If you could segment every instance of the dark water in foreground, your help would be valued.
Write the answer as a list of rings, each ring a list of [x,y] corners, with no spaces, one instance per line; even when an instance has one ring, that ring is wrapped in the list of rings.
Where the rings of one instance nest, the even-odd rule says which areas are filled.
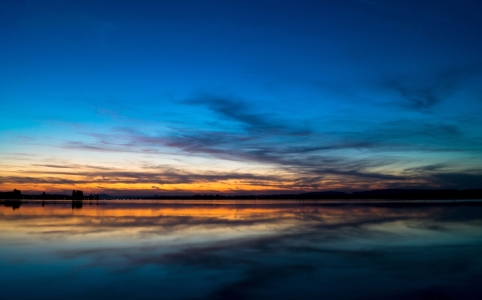
[[[463,203],[392,205],[382,203],[362,204],[333,203],[324,205],[294,202],[255,202],[242,201],[222,202],[98,202],[84,202],[82,208],[72,209],[70,202],[53,202],[29,202],[16,208],[0,206],[0,298],[5,299],[237,299],[482,299],[482,202]]]

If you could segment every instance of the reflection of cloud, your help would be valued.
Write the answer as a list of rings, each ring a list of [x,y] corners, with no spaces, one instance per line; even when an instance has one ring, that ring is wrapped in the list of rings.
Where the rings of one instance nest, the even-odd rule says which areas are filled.
[[[462,229],[468,235],[467,227],[477,233],[482,223],[482,206],[478,204],[452,204],[448,207],[417,204],[395,206],[389,203],[364,204],[360,205],[339,203],[307,205],[280,204],[268,205],[219,205],[198,206],[171,204],[144,204],[133,202],[107,202],[99,211],[86,209],[76,212],[76,219],[52,206],[38,207],[28,204],[15,212],[0,212],[6,229],[27,230],[30,235],[43,240],[48,237],[54,243],[78,234],[88,240],[92,237],[107,239],[105,244],[82,243],[82,247],[56,247],[59,259],[87,261],[86,268],[105,268],[118,276],[140,272],[148,266],[168,284],[174,280],[187,280],[188,284],[209,280],[205,294],[198,294],[199,299],[213,299],[234,298],[257,299],[268,289],[273,297],[284,294],[283,288],[300,287],[298,297],[318,298],[323,288],[323,295],[328,297],[344,293],[334,288],[342,282],[344,287],[366,289],[366,285],[381,280],[387,284],[377,289],[381,294],[365,294],[367,299],[392,299],[393,293],[403,287],[404,292],[416,299],[428,291],[413,283],[434,284],[474,276],[473,262],[480,250],[478,242],[465,245],[463,240],[452,241],[448,236],[457,236]],[[131,240],[118,244],[108,242],[119,233],[125,236],[128,231]],[[219,234],[219,229],[228,230],[228,234]],[[50,217],[49,210],[59,215]],[[460,228],[461,220],[467,228]],[[109,238],[102,234],[108,232]]]
[[[100,224],[91,223],[87,220],[83,223],[65,229],[68,234],[91,232],[111,231],[123,228],[139,228],[143,234],[155,235],[189,231],[193,228],[227,228],[263,226],[288,223],[295,221],[296,226],[280,232],[271,233],[262,236],[244,237],[240,239],[215,241],[206,246],[191,246],[182,249],[178,252],[167,254],[163,260],[182,261],[184,257],[197,256],[215,251],[226,251],[239,248],[262,249],[275,249],[279,246],[290,248],[296,245],[296,251],[303,249],[310,251],[317,249],[323,252],[330,250],[311,245],[301,245],[293,242],[300,239],[311,241],[323,241],[343,240],[353,234],[372,237],[383,232],[377,232],[377,228],[383,224],[421,220],[430,223],[432,227],[427,227],[426,223],[411,223],[410,227],[444,231],[448,230],[450,223],[464,221],[476,224],[482,223],[482,206],[471,204],[452,205],[446,208],[438,206],[423,206],[419,204],[398,206],[394,207],[390,204],[372,204],[360,205],[328,204],[304,205],[299,207],[296,214],[292,210],[298,206],[286,205],[276,206],[270,209],[269,213],[260,208],[252,210],[249,206],[241,206],[221,214],[209,216],[209,207],[197,214],[191,210],[170,211],[165,215],[163,207],[154,211],[148,210],[153,216],[142,216],[135,212],[140,208],[125,206],[124,214],[128,214],[130,210],[137,217],[109,215],[109,209],[118,214],[119,210],[115,205],[109,204],[101,209],[105,212],[98,216],[103,220]],[[21,209],[26,215],[13,214],[5,217],[11,222],[25,220],[34,220],[43,216],[28,215],[28,206]],[[49,217],[57,221],[55,226],[62,226],[62,220],[66,221],[72,217],[64,215]],[[35,225],[36,230],[47,229],[55,225],[48,223],[44,225]],[[235,213],[243,218],[232,218],[225,213]],[[82,255],[75,250],[72,255]],[[88,250],[88,253],[95,253],[97,250]],[[88,213],[85,209],[77,214]],[[50,230],[42,233],[51,234]],[[64,254],[70,255],[68,251]]]

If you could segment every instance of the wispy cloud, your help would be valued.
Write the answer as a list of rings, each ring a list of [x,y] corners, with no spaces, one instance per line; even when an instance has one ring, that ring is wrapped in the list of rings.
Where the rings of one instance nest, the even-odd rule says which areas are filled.
[[[400,95],[403,101],[401,105],[407,108],[418,110],[428,110],[460,90],[463,84],[475,76],[480,74],[482,70],[480,63],[479,65],[461,66],[453,67],[436,72],[423,75],[399,76],[397,77],[386,77],[381,80],[381,86],[396,92]]]
[[[189,108],[195,106],[213,114],[210,120],[227,126],[197,127],[188,119],[178,124],[160,125],[159,130],[143,130],[136,126],[127,124],[98,132],[89,132],[83,128],[81,133],[85,138],[63,142],[59,147],[90,152],[110,152],[157,157],[174,157],[189,160],[196,157],[211,159],[221,165],[225,161],[261,166],[266,170],[231,171],[218,169],[210,171],[206,166],[196,171],[190,170],[186,163],[183,167],[172,165],[157,168],[154,163],[138,164],[136,171],[122,170],[118,168],[74,163],[38,158],[30,168],[23,167],[14,173],[2,174],[1,183],[50,184],[108,186],[104,189],[118,190],[112,184],[143,184],[145,188],[162,191],[165,185],[184,185],[234,181],[272,191],[336,189],[343,190],[400,187],[438,187],[443,185],[457,187],[475,186],[477,177],[482,171],[477,169],[472,170],[447,162],[453,169],[414,170],[413,158],[405,157],[405,153],[471,152],[474,156],[481,152],[482,144],[468,135],[463,129],[463,121],[424,117],[416,122],[409,118],[403,118],[359,126],[355,117],[337,121],[345,123],[344,130],[326,130],[323,123],[306,121],[301,125],[289,116],[281,117],[270,111],[259,111],[242,98],[204,94],[179,102]],[[418,82],[400,77],[396,81],[384,80],[385,88],[393,89],[404,95],[402,107],[426,112],[445,96],[450,95],[479,71],[476,67],[451,69],[436,75],[434,79]],[[472,184],[464,184],[462,178],[465,173]],[[229,189],[237,191],[238,187],[232,185]],[[425,95],[419,91],[430,90]]]
[[[203,106],[219,115],[220,117],[237,122],[241,123],[246,129],[252,133],[266,134],[301,135],[308,135],[312,132],[306,128],[298,128],[295,126],[286,125],[287,120],[284,120],[284,124],[280,121],[276,121],[273,114],[265,113],[266,114],[255,113],[251,111],[251,105],[241,99],[234,97],[222,97],[214,95],[203,95],[198,97],[183,101],[184,104]]]
[[[417,123],[410,120],[389,121],[363,130],[343,131],[325,133],[322,128],[318,128],[313,124],[300,127],[288,119],[284,123],[277,120],[276,115],[255,112],[245,101],[235,98],[204,95],[183,101],[182,104],[201,106],[215,113],[216,118],[235,122],[238,126],[235,131],[231,128],[201,129],[183,126],[179,127],[171,127],[168,131],[148,134],[136,129],[125,126],[109,134],[87,134],[93,140],[89,142],[72,141],[63,145],[64,148],[97,151],[131,152],[157,155],[173,153],[178,155],[207,157],[213,159],[261,164],[279,170],[284,174],[290,174],[290,180],[285,176],[271,174],[266,176],[252,175],[248,173],[238,174],[204,172],[197,175],[185,170],[164,170],[155,176],[149,168],[142,172],[89,172],[88,176],[95,177],[96,173],[105,178],[130,183],[172,184],[217,181],[228,179],[241,180],[259,186],[274,187],[285,190],[294,189],[314,189],[337,188],[349,186],[353,189],[361,189],[379,187],[415,186],[419,187],[440,186],[441,180],[433,176],[439,171],[425,172],[416,172],[399,166],[405,162],[401,158],[397,158],[395,154],[414,150],[428,153],[446,151],[480,151],[480,146],[470,139],[466,139],[458,123],[449,120],[427,119]],[[455,69],[449,72],[453,78],[438,83],[434,90],[441,93],[448,93],[468,75],[461,75]],[[432,106],[426,100],[420,102],[412,101],[411,108],[427,109]],[[398,172],[386,172],[389,165],[398,165]],[[367,153],[371,155],[351,156],[352,153]],[[473,74],[467,69],[464,74]]]

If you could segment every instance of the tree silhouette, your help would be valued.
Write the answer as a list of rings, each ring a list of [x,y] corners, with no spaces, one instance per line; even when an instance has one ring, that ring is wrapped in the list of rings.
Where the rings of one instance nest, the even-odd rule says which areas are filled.
[[[84,196],[83,195],[83,191],[79,190],[73,190],[72,193],[72,200],[83,200]]]

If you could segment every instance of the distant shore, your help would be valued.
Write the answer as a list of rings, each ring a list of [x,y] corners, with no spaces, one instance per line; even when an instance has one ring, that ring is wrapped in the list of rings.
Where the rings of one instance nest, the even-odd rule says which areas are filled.
[[[68,195],[52,194],[24,194],[8,192],[0,192],[0,201],[43,200],[53,200],[80,201],[85,200],[89,201],[102,200],[113,200],[115,199],[124,200],[128,199],[133,200],[139,199],[140,200],[378,200],[447,200],[482,199],[482,189],[470,189],[466,190],[446,189],[433,190],[419,189],[385,189],[381,190],[376,190],[348,193],[335,191],[313,192],[294,194],[274,194],[252,195],[230,195],[216,194],[202,195],[198,194],[190,195],[165,195],[141,196],[137,195],[127,196],[119,196],[102,194],[94,196],[85,196],[80,199]]]

